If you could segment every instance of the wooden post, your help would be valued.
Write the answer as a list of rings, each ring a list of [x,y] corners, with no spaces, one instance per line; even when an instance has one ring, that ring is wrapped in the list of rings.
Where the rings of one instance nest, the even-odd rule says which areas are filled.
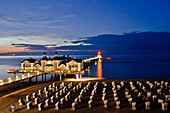
[[[51,72],[51,81],[53,81],[53,74]]]
[[[32,81],[32,78],[29,78],[29,83],[33,82]]]
[[[43,73],[42,75],[42,83],[43,81]]]
[[[21,74],[24,75],[24,73]],[[24,78],[23,81],[24,83]]]
[[[45,83],[46,81],[46,73],[45,75]]]
[[[36,75],[36,84],[38,81],[38,79]]]
[[[80,73],[79,76],[80,80],[82,77],[82,75]]]
[[[79,79],[79,74],[77,74],[75,75],[76,79]]]
[[[16,72],[15,74],[15,80],[16,78]]]
[[[62,75],[60,73],[59,77],[60,75],[60,80],[59,78],[60,82],[62,79]]]
[[[57,76],[55,72],[55,81],[57,78]]]
[[[16,89],[16,82],[14,82],[14,89]]]

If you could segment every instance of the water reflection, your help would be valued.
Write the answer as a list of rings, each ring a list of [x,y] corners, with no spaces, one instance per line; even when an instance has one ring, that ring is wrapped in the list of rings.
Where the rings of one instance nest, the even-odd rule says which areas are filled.
[[[97,65],[97,76],[98,78],[102,78],[102,61],[100,60],[98,60]]]

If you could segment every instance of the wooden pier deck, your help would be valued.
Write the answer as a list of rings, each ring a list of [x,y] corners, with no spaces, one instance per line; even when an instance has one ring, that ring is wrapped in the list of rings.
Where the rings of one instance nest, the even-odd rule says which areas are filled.
[[[51,74],[51,78],[52,82],[55,76],[55,79],[58,75],[59,76],[59,80],[62,80],[62,75],[84,75],[84,72],[85,70],[77,72],[73,71],[75,72],[69,71],[49,71],[51,72],[45,71],[37,71],[39,70],[32,71],[16,70],[17,71],[7,72],[9,73],[13,73],[14,75],[14,79],[9,78],[8,81],[0,82],[0,87],[10,84],[15,84],[17,82],[24,81],[28,79],[30,83],[31,81],[32,83],[32,78],[36,77],[34,78],[36,78],[36,83],[38,80],[38,76],[42,76],[42,82],[45,81],[46,81],[46,76],[47,74]],[[22,76],[17,76],[18,73],[22,73]],[[28,75],[23,75],[26,73]]]

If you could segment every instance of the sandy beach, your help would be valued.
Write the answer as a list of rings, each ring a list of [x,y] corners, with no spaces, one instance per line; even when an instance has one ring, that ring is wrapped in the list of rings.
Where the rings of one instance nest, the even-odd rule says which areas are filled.
[[[111,82],[114,81],[117,83],[121,82],[119,81],[124,81],[126,86],[126,83],[127,85],[129,81],[133,81],[134,83],[137,81],[144,83],[148,80],[152,81],[150,82],[157,81],[159,82],[163,80],[169,82],[170,82],[170,79],[125,79],[117,79],[119,80],[111,79],[102,79],[100,80],[91,80],[90,79],[91,84],[93,84],[94,86],[95,82],[99,82],[99,87],[98,92],[96,95],[96,99],[92,108],[88,108],[88,104],[87,103],[91,92],[89,91],[87,91],[86,96],[85,94],[84,99],[80,105],[78,105],[76,110],[74,111],[71,110],[71,104],[78,95],[80,91],[78,91],[71,95],[71,97],[69,101],[62,106],[60,110],[56,110],[54,105],[51,105],[47,107],[44,107],[46,108],[40,112],[45,113],[51,113],[55,112],[64,113],[70,113],[74,112],[79,113],[90,113],[94,112],[99,113],[108,113],[112,112],[119,113],[129,113],[133,112],[142,113],[146,112],[147,113],[169,113],[170,111],[162,111],[161,106],[156,108],[151,108],[151,110],[145,110],[145,108],[143,107],[137,107],[137,110],[133,111],[130,106],[126,105],[128,103],[124,100],[123,99],[123,94],[121,90],[118,94],[118,97],[122,97],[122,105],[123,105],[119,110],[115,109],[114,101],[113,100]],[[24,112],[31,113],[36,113],[41,111],[38,111],[38,107],[36,106],[31,109],[26,109],[26,105],[20,106],[18,102],[18,100],[22,98],[25,99],[25,96],[32,93],[44,88],[45,87],[55,82],[58,87],[60,83],[64,82],[66,85],[72,82],[73,82],[73,86],[74,86],[81,82],[81,81],[54,81],[52,82],[45,82],[41,83],[33,84],[29,86],[24,86],[23,88],[19,88],[11,91],[8,91],[8,93],[2,92],[0,94],[1,94],[0,99],[0,107],[1,113],[10,113],[10,108],[11,104],[14,104],[15,106],[15,112],[20,113],[26,113]],[[107,94],[106,98],[108,99],[108,107],[106,108],[103,107],[103,104],[101,100],[102,90],[102,85],[101,87],[102,82],[106,82],[108,84],[107,89]],[[90,80],[84,81],[86,80],[83,81],[82,82],[84,87],[89,81]],[[138,101],[140,100],[135,100]]]

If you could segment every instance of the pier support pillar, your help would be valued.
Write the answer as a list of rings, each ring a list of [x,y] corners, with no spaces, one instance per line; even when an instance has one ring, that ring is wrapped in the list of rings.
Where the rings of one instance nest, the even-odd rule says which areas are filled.
[[[29,83],[32,83],[32,78],[29,78]]]
[[[16,78],[16,72],[15,74],[15,80]]]
[[[79,79],[79,74],[76,74],[76,79]]]
[[[82,78],[82,75],[80,73],[79,78]]]
[[[53,74],[51,74],[51,81],[53,81]]]
[[[38,77],[36,75],[36,84],[38,81]]]
[[[14,82],[13,85],[14,85],[14,89],[16,89],[16,82]]]
[[[57,78],[57,74],[55,74],[55,81]]]
[[[62,79],[62,75],[59,75],[60,79],[59,78],[60,82]]]
[[[42,75],[42,83],[43,81],[43,73]]]
[[[22,73],[22,77],[24,77],[24,73]],[[24,78],[23,81],[24,83]]]
[[[45,75],[45,83],[46,81],[46,73]]]

